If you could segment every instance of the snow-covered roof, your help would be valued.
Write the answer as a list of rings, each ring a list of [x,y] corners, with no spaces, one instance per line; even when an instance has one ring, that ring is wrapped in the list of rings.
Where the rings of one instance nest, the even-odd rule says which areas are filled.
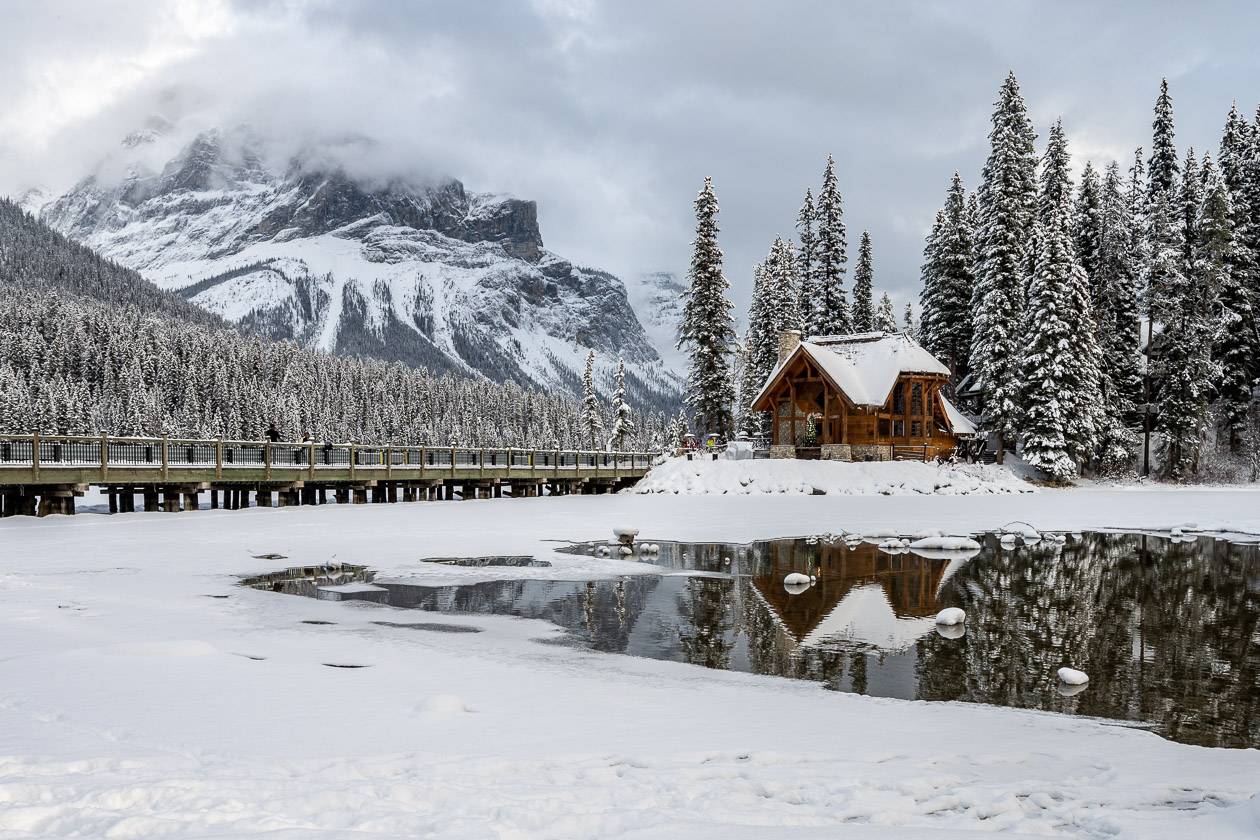
[[[775,368],[753,403],[762,400],[786,364],[799,352],[805,352],[832,382],[856,405],[877,407],[885,404],[898,377],[903,374],[919,373],[949,375],[949,369],[907,334],[875,332],[849,335],[811,337]]]
[[[952,431],[955,435],[964,436],[976,435],[977,430],[976,426],[955,406],[946,398],[944,394],[940,394],[940,399]]]
[[[895,651],[909,647],[934,627],[934,617],[906,617],[897,615],[882,586],[876,583],[855,587],[799,641],[804,646],[820,646],[831,640],[840,639],[871,645],[882,650]]]

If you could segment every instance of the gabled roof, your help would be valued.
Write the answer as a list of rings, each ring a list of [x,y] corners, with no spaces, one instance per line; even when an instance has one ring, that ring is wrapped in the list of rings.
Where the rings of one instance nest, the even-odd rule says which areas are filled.
[[[849,335],[813,337],[801,343],[782,363],[778,364],[753,402],[757,404],[767,395],[784,369],[801,353],[806,354],[829,380],[855,405],[878,407],[884,405],[899,375],[911,373],[949,375],[949,369],[907,334],[875,332]]]

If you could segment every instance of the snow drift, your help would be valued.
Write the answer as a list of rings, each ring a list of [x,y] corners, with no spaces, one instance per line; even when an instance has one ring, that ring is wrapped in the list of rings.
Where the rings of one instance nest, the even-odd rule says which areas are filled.
[[[680,457],[670,459],[653,469],[632,491],[639,493],[671,493],[691,495],[780,493],[814,495],[909,495],[922,494],[955,495],[1034,492],[1034,487],[1003,467],[971,464],[943,465],[915,462],[854,462],[785,460],[717,461],[689,460]]]

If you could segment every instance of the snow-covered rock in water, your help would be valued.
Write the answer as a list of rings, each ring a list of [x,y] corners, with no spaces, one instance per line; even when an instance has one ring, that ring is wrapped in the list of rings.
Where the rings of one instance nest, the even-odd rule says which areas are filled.
[[[623,556],[628,556],[633,554],[633,549],[628,546],[619,546],[619,553]]]
[[[963,609],[955,607],[942,609],[937,615],[935,621],[937,625],[948,626],[964,624],[966,620],[966,614]]]
[[[622,540],[628,539],[632,540],[640,533],[638,528],[623,526],[621,527],[614,527],[613,532],[614,535],[617,539]]]
[[[933,536],[915,540],[908,545],[911,550],[926,549],[932,549],[949,551],[980,550],[981,546],[977,541],[969,537],[953,536]]]
[[[1041,533],[1030,525],[1022,522],[1013,522],[1003,527],[1002,532],[1003,537],[1008,535],[1020,538],[1026,541],[1036,541],[1041,539]]]
[[[1083,685],[1089,681],[1088,675],[1081,671],[1068,667],[1061,667],[1057,672],[1057,678],[1063,684],[1072,686]]]
[[[681,393],[681,378],[659,355],[631,305],[625,283],[609,273],[576,265],[544,248],[534,202],[503,195],[470,192],[454,178],[428,181],[376,172],[375,178],[359,177],[353,168],[373,156],[371,147],[317,143],[295,156],[277,154],[274,145],[247,128],[206,131],[177,151],[174,137],[157,130],[128,144],[67,193],[41,206],[41,218],[59,231],[251,332],[341,354],[366,356],[546,388],[578,390],[587,351],[596,350],[598,386],[610,389],[616,361],[624,358],[632,401],[656,405]]]
[[[1006,467],[977,464],[939,464],[909,461],[857,462],[782,459],[730,460],[689,460],[680,457],[666,459],[655,467],[633,488],[636,493],[710,494],[893,495],[897,496],[995,494],[1035,492],[1035,488]]]
[[[809,585],[811,581],[809,576],[801,573],[794,572],[786,575],[783,582],[785,586],[792,585],[801,585],[799,584]]]
[[[936,624],[935,629],[936,633],[943,638],[952,640],[961,638],[966,635],[966,628],[965,624],[954,624],[948,625]]]

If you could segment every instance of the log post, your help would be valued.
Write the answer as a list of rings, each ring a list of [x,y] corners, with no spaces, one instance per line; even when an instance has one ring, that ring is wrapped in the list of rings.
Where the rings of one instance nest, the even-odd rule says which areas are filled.
[[[109,459],[108,456],[108,438],[103,432],[100,437],[100,453],[101,477],[102,481],[108,481],[108,476]],[[111,504],[113,500],[113,495],[111,491]]]
[[[220,438],[216,440],[215,453],[215,476],[216,480],[222,480],[223,460],[223,440]],[[212,490],[212,508],[217,508],[217,490]]]
[[[161,443],[161,475],[164,482],[168,477],[168,440],[166,436],[163,436]]]
[[[32,437],[33,441],[32,460],[32,470],[33,478],[38,482],[40,469],[40,436],[37,431]]]

